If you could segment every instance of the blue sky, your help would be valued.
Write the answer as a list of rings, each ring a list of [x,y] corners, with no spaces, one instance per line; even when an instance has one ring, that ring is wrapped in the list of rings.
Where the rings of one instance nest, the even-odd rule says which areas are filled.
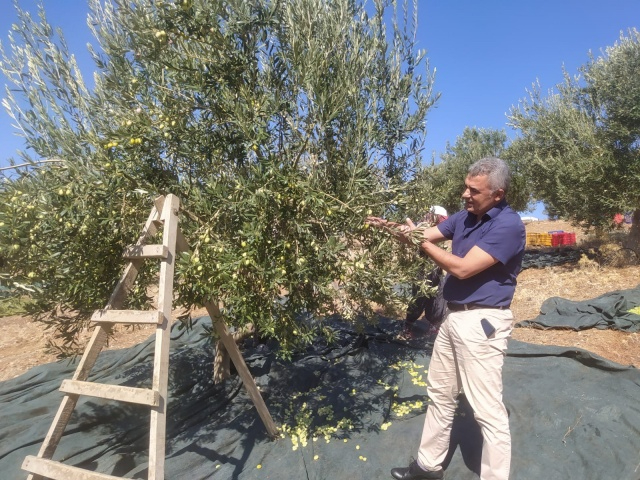
[[[510,139],[516,134],[506,127],[506,113],[521,99],[526,97],[526,90],[538,80],[544,92],[562,82],[562,66],[575,75],[579,66],[587,62],[590,49],[598,57],[607,46],[611,46],[630,28],[640,28],[640,0],[540,0],[532,2],[497,0],[418,0],[418,48],[426,49],[431,68],[436,68],[436,90],[441,93],[441,100],[428,115],[424,157],[429,160],[433,152],[437,155],[444,152],[447,141],[453,144],[466,126],[482,128],[505,129]],[[71,50],[76,54],[89,85],[93,65],[87,52],[86,43],[95,43],[86,25],[87,0],[43,0],[49,22],[62,28]],[[7,161],[22,144],[20,138],[15,136],[9,116],[2,110],[0,114],[0,166],[7,165]],[[5,45],[8,32],[16,17],[10,0],[0,0],[0,37]],[[22,7],[35,13],[37,2],[33,0],[19,0]],[[532,215],[543,216],[539,207]],[[0,85],[6,81],[0,75]]]

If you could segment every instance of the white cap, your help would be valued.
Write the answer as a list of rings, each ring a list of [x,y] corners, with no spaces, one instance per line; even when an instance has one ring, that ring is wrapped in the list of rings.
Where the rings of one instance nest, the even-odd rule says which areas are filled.
[[[446,209],[440,206],[433,206],[430,208],[430,212],[437,215],[446,216],[444,217],[448,216]]]

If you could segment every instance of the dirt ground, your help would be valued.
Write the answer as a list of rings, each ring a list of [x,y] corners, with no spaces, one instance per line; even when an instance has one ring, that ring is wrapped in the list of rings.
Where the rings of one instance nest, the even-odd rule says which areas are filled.
[[[529,320],[537,317],[543,301],[554,296],[577,301],[590,299],[615,290],[633,288],[638,285],[640,277],[640,265],[618,267],[602,266],[585,258],[576,264],[550,267],[525,269],[519,276],[518,285],[512,306],[516,321]],[[640,334],[594,329],[578,332],[559,330],[542,330],[531,328],[515,328],[512,338],[531,343],[579,347],[621,364],[640,367]],[[3,334],[0,338],[0,381],[16,377],[34,366],[55,361],[55,356],[44,351],[49,333],[28,318],[19,316],[0,317]],[[119,327],[109,345],[109,349],[127,348],[143,341],[153,333],[153,327],[134,328]],[[590,239],[566,222],[539,221],[527,224],[527,232],[540,233],[556,230],[575,233],[578,245]],[[200,309],[194,316],[206,315],[206,311]]]

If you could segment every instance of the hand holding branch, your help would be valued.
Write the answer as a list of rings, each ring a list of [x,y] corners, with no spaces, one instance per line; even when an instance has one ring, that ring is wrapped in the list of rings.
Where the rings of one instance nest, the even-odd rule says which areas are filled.
[[[424,230],[429,226],[416,226],[408,217],[405,224],[394,222],[378,217],[369,216],[366,220],[369,225],[376,228],[382,229],[398,239],[402,243],[408,245],[414,245],[419,247],[424,240]]]

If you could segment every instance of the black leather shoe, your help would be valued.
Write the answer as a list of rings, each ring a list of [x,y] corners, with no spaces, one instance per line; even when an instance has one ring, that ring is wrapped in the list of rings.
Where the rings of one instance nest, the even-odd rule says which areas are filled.
[[[414,460],[408,467],[398,468],[391,469],[391,475],[398,480],[440,480],[444,478],[443,470],[433,471],[427,471],[421,468],[417,463],[418,462]]]

